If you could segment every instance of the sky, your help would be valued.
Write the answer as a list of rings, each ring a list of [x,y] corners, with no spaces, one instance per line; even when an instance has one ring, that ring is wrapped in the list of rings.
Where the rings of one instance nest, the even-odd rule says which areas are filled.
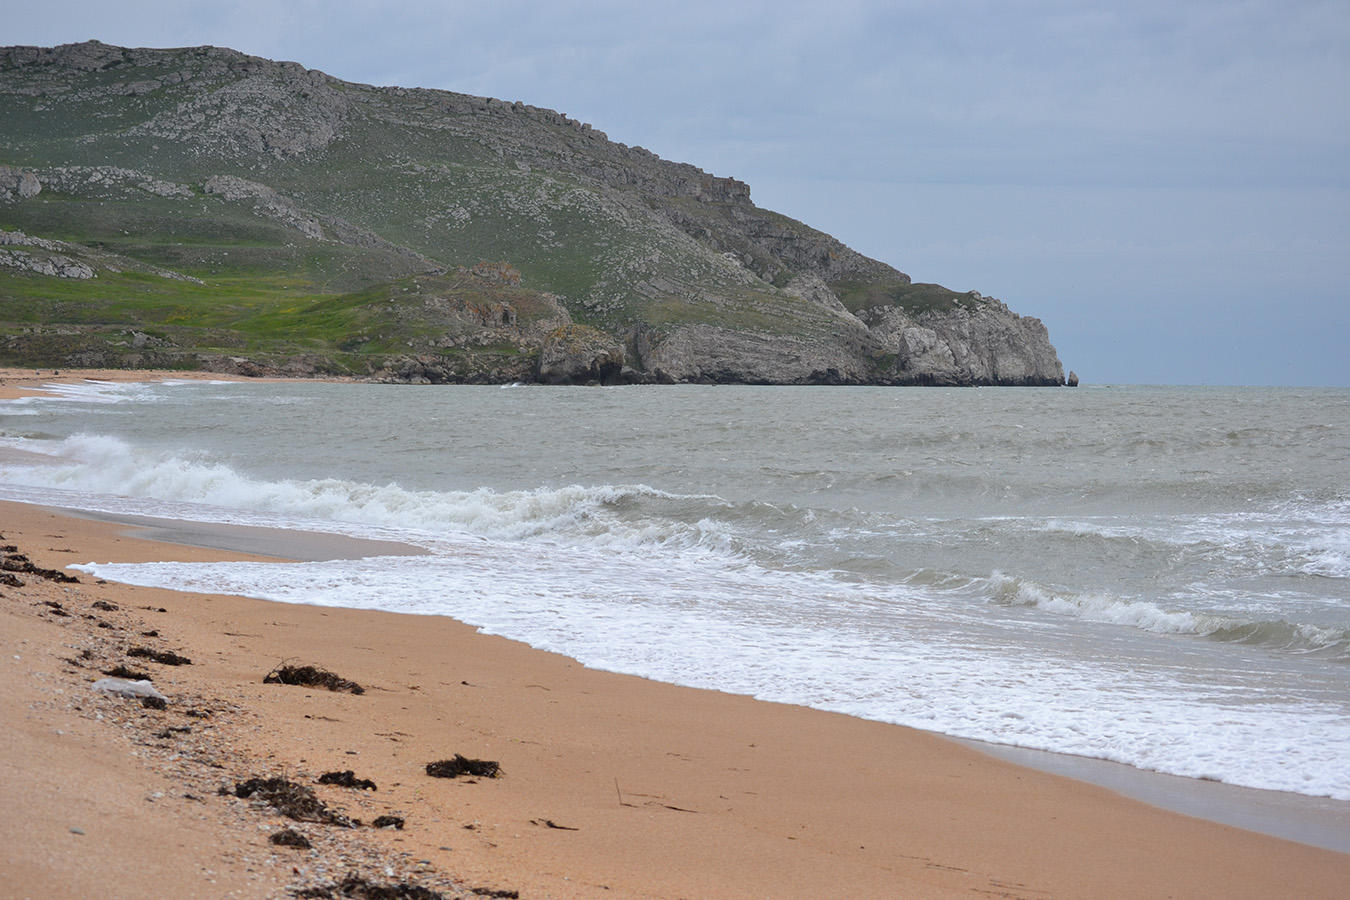
[[[746,0],[643,2],[356,0],[4,1],[0,44],[52,45],[93,39],[124,46],[171,47],[211,44],[315,68],[350,82],[445,89],[559,110],[625,143],[749,183],[755,204],[792,216],[922,281],[981,292],[1045,322],[1064,365],[1087,384],[1350,385],[1350,3],[1345,0]]]

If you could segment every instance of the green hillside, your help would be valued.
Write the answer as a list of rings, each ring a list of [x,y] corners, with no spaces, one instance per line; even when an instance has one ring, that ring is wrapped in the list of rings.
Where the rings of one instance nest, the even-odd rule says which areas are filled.
[[[826,367],[844,381],[900,382],[898,337],[865,321],[878,308],[923,314],[1002,304],[932,286],[912,286],[908,277],[796,221],[754,206],[746,185],[612,141],[593,128],[550,110],[439,91],[371,87],[218,48],[132,50],[91,43],[54,48],[0,48],[0,362],[21,365],[88,365],[338,372],[396,378],[412,369],[431,381],[537,378],[550,334],[567,324],[587,325],[622,349],[625,380],[652,380],[664,358],[652,353],[676,336],[706,356],[728,340],[785,341],[843,363]],[[745,380],[779,380],[749,361]],[[818,380],[803,366],[789,380]],[[693,380],[691,364],[668,379]]]

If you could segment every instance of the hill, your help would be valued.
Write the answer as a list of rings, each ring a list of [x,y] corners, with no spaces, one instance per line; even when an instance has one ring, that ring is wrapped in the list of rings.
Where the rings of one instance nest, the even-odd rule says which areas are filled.
[[[755,206],[747,185],[607,139],[605,133],[550,109],[441,91],[353,84],[291,62],[275,62],[220,48],[130,49],[92,42],[51,48],[0,48],[0,362],[11,365],[194,368],[240,372],[341,372],[397,382],[613,381],[901,384],[1063,384],[1063,370],[1042,322],[1015,314],[995,299],[921,283],[791,218]]]

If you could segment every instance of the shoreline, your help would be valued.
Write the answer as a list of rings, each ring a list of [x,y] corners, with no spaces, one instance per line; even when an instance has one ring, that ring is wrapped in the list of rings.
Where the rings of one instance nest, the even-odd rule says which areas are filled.
[[[425,548],[408,543],[356,537],[335,533],[304,531],[270,527],[194,521],[120,513],[110,513],[51,507],[51,511],[65,516],[123,526],[121,534],[160,543],[257,556],[267,556],[293,562],[320,561],[394,555],[401,556],[417,556],[430,554]]]
[[[1350,802],[1289,792],[1258,789],[1147,770],[1103,759],[948,737],[956,742],[1002,760],[1103,787],[1123,796],[1164,810],[1341,853],[1350,854]]]
[[[1102,787],[1143,803],[1181,814],[1350,855],[1350,802],[1285,792],[1244,787],[1150,771],[1112,761],[953,737],[937,732],[924,732],[1014,764]],[[126,514],[102,513],[62,508],[48,508],[59,515],[124,526],[119,533],[132,538],[201,549],[270,557],[295,562],[358,558],[381,555],[426,555],[429,551],[415,545],[328,533],[233,524],[200,522]]]
[[[357,379],[330,377],[250,377],[192,370],[188,371],[141,369],[27,369],[11,367],[0,367],[0,400],[10,400],[28,396],[51,396],[42,386],[49,384],[77,384],[89,381],[117,383],[149,383],[175,381],[256,382],[296,382],[357,383]]]
[[[421,883],[452,898],[476,887],[534,898],[908,897],[1045,896],[1142,897],[1339,897],[1350,876],[1350,856],[1166,812],[1090,784],[1011,764],[934,734],[586,669],[571,660],[478,632],[451,619],[291,605],[93,582],[65,585],[24,575],[25,587],[0,587],[0,646],[10,688],[1,701],[0,801],[25,815],[0,827],[3,862],[21,896],[143,896],[148,886],[164,896],[287,897],[296,889],[335,884],[352,869],[375,881]],[[15,503],[1,503],[0,534],[38,566],[58,570],[73,562],[226,559],[241,553],[143,540],[120,526]],[[406,817],[405,829],[337,828],[285,820],[265,806],[214,793],[235,779],[283,774],[306,784],[328,769],[353,769],[380,789],[316,788],[327,805],[368,821],[379,813]],[[140,641],[192,657],[193,665],[173,667],[141,662],[170,703],[159,711],[88,690],[100,669]],[[368,686],[362,696],[261,682],[264,674],[292,656]],[[505,777],[445,780],[426,777],[424,763],[456,754],[499,761]],[[291,826],[312,838],[316,849],[300,851],[268,844],[268,836]]]

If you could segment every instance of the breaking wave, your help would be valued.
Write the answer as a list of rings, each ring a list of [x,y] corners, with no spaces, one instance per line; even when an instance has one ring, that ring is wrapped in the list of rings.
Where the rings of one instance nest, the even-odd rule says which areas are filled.
[[[268,481],[251,478],[205,456],[137,450],[117,438],[79,435],[55,443],[25,441],[25,449],[44,453],[52,464],[0,466],[0,482],[86,494],[126,496],[165,502],[203,504],[220,509],[248,511],[312,520],[405,529],[429,533],[463,533],[504,540],[539,538],[604,547],[667,546],[736,552],[735,530],[711,516],[725,504],[716,498],[675,495],[642,485],[568,486],[530,490],[410,491],[395,483],[377,485],[334,478]],[[643,505],[663,505],[672,515],[650,515]]]
[[[1049,613],[1097,623],[1116,625],[1159,634],[1189,635],[1220,641],[1260,646],[1267,649],[1314,654],[1335,660],[1350,662],[1350,630],[1289,622],[1283,619],[1251,620],[1215,613],[1168,609],[1151,601],[1054,590],[1030,581],[996,572],[989,582],[993,602],[1003,606],[1031,607]]]

